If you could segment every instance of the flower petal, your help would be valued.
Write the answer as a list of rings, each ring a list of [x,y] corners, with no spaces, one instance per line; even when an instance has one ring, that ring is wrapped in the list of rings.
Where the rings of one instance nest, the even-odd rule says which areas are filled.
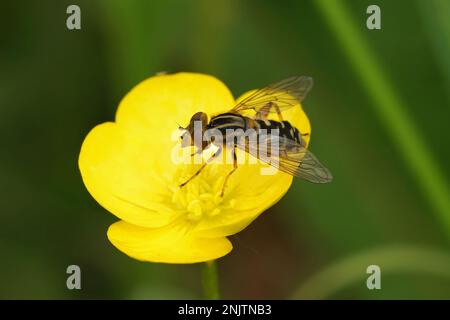
[[[120,218],[134,224],[150,227],[158,227],[170,223],[176,214],[159,201],[166,187],[157,174],[158,170],[163,170],[154,158],[155,148],[151,140],[145,140],[124,130],[114,123],[109,122],[96,126],[85,139],[82,146],[79,159],[79,166],[84,183],[90,193],[103,207]]]
[[[262,213],[278,201],[288,190],[292,182],[293,177],[288,174],[279,171],[273,175],[261,175],[260,169],[265,165],[249,164],[241,164],[229,180],[225,191],[224,202],[231,202],[232,206],[223,208],[217,215],[203,219],[197,225],[194,231],[198,236],[209,237],[216,237],[232,235],[239,232],[247,226]]]
[[[163,75],[152,77],[140,83],[129,92],[120,103],[116,116],[116,122],[130,130],[136,131],[153,139],[160,139],[168,142],[174,130],[178,128],[177,123],[185,127],[194,113],[202,111],[210,115],[214,113],[224,112],[232,108],[234,104],[234,98],[228,89],[220,80],[208,75],[193,73],[177,73],[175,74]]]
[[[230,252],[232,248],[231,242],[225,237],[209,239],[195,236],[180,227],[174,226],[152,229],[140,227],[127,223],[123,221],[119,221],[110,226],[108,230],[108,237],[112,244],[120,250],[131,257],[143,261],[173,263],[193,263],[202,262],[219,258]]]

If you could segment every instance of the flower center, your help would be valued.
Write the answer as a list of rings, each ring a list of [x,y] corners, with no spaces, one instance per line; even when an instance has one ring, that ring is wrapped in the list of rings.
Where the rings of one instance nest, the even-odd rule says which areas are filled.
[[[234,207],[236,201],[226,194],[222,198],[221,193],[226,173],[224,169],[216,165],[209,165],[197,176],[181,188],[180,185],[192,176],[198,169],[192,170],[192,166],[180,166],[172,180],[170,188],[172,192],[172,204],[179,210],[184,213],[187,220],[194,223],[206,218],[211,218],[220,214],[222,210]]]

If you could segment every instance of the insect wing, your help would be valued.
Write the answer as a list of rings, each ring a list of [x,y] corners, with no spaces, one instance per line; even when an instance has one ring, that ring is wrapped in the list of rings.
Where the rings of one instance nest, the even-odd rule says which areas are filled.
[[[332,176],[328,169],[308,150],[298,143],[290,139],[276,135],[260,135],[258,143],[238,144],[238,147],[264,162],[288,174],[301,178],[314,183],[326,183],[331,182]]]
[[[237,104],[230,112],[240,113],[246,110],[253,110],[257,112],[264,108],[270,103],[275,103],[281,111],[286,110],[294,106],[303,100],[311,89],[313,85],[313,80],[311,77],[303,76],[293,76],[258,90]],[[267,111],[270,112],[274,112],[277,111],[273,108]]]

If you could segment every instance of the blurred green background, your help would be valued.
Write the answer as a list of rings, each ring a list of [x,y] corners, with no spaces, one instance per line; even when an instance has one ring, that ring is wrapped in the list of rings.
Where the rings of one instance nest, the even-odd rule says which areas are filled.
[[[117,219],[93,200],[82,183],[77,164],[79,149],[85,136],[96,124],[112,120],[119,100],[138,82],[160,71],[191,71],[212,74],[226,83],[235,95],[294,74],[313,75],[316,84],[304,104],[313,128],[311,149],[330,168],[335,178],[332,184],[319,186],[296,180],[286,196],[241,233],[231,238],[235,248],[231,254],[219,260],[220,281],[223,298],[236,298],[411,299],[450,298],[450,225],[449,182],[450,144],[448,126],[450,115],[450,0],[356,1],[314,0],[265,1],[209,0],[125,1],[116,0],[76,1],[8,1],[0,3],[0,178],[1,209],[0,220],[0,298],[79,299],[116,298],[201,298],[200,266],[153,264],[135,261],[113,248],[106,238],[107,227]],[[66,289],[66,267],[71,264],[80,265],[82,272],[82,291]],[[380,265],[382,274],[382,290],[368,290],[366,286],[366,267],[371,264]],[[81,6],[81,31],[69,31],[66,27],[66,9],[71,3]],[[366,9],[371,3],[381,6],[382,30],[366,29]]]

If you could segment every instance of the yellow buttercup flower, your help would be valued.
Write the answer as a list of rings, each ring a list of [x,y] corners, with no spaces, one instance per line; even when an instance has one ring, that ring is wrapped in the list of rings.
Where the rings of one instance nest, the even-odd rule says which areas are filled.
[[[224,196],[220,195],[225,176],[232,169],[232,164],[211,163],[194,179],[181,189],[180,185],[198,169],[199,165],[189,164],[177,164],[172,161],[172,152],[179,142],[173,139],[173,133],[179,123],[186,126],[194,112],[202,111],[211,116],[231,109],[236,102],[227,87],[217,79],[207,75],[191,73],[179,73],[152,77],[140,83],[128,93],[120,103],[114,122],[107,122],[94,127],[82,143],[79,159],[79,166],[85,186],[97,202],[121,220],[110,226],[107,235],[112,244],[132,258],[145,261],[171,263],[193,263],[211,260],[224,256],[232,250],[232,245],[226,237],[242,230],[263,212],[275,203],[286,193],[292,182],[293,177],[280,171],[273,175],[261,175],[260,170],[263,164],[240,164],[228,182]],[[299,105],[283,113],[284,117],[303,132],[310,132],[310,123]]]

